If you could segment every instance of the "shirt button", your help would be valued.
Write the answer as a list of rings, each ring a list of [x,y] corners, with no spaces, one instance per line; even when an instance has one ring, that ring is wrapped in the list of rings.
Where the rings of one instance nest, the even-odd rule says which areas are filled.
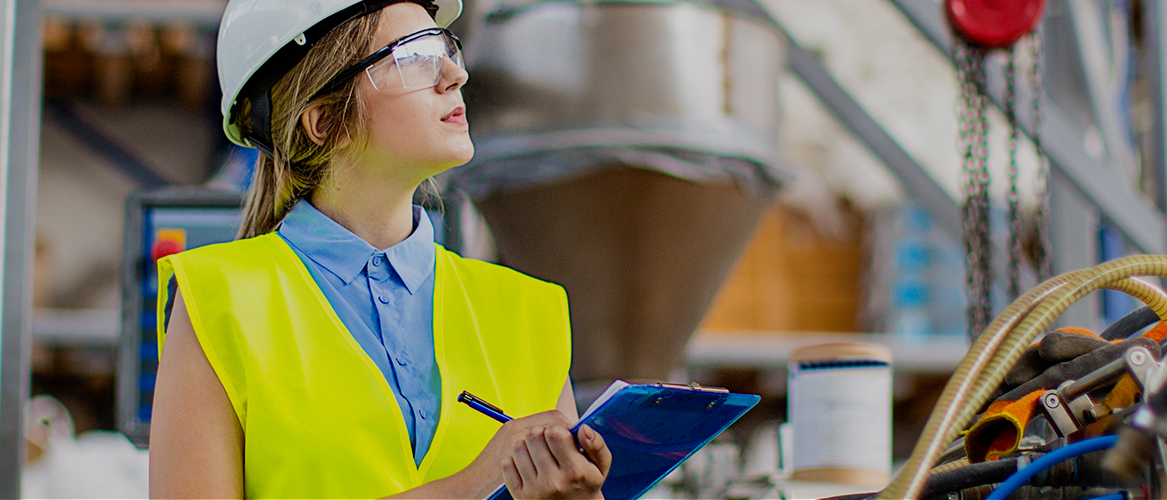
[[[381,256],[379,255],[374,257],[372,262],[374,266],[380,266],[383,264],[384,260],[385,259]]]
[[[387,304],[389,301],[389,297],[386,295],[380,295],[379,297],[378,295],[378,300],[383,304]]]
[[[407,364],[405,359],[402,357],[398,356],[397,358],[396,356],[396,361],[400,366],[404,366]]]
[[[419,415],[422,419],[426,419],[427,417],[427,412],[424,410],[419,410]]]

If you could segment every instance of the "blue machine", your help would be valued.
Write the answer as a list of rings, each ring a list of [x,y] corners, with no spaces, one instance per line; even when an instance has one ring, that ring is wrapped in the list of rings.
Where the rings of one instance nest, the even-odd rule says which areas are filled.
[[[136,192],[129,197],[126,204],[121,286],[122,290],[122,331],[119,346],[117,401],[117,427],[139,447],[147,448],[158,356],[156,304],[158,293],[157,259],[187,249],[234,240],[241,218],[242,194],[237,192],[194,188],[168,188],[161,190]]]

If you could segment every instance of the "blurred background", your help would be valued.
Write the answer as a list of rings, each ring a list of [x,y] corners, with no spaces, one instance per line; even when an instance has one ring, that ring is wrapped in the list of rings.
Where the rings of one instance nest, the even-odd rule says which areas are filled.
[[[477,157],[436,180],[442,196],[419,198],[439,223],[439,240],[464,256],[496,261],[567,287],[571,303],[575,358],[572,374],[582,406],[616,378],[696,382],[764,396],[727,440],[743,447],[786,417],[786,358],[799,345],[832,341],[873,342],[891,347],[894,372],[894,460],[906,457],[942,385],[967,348],[965,253],[959,228],[963,153],[957,146],[959,85],[940,3],[933,0],[702,0],[667,2],[561,2],[476,0],[452,29],[463,39],[470,79],[465,91]],[[214,54],[224,0],[41,0],[8,3],[16,69],[25,68],[40,86],[11,98],[33,109],[28,142],[34,174],[6,189],[25,189],[33,227],[20,227],[9,207],[6,246],[28,235],[30,274],[8,264],[5,293],[31,293],[31,316],[4,305],[5,387],[22,359],[9,346],[22,327],[31,330],[29,394],[54,397],[29,406],[24,434],[68,417],[72,437],[105,430],[145,447],[156,360],[149,274],[161,240],[177,241],[180,249],[232,236],[230,208],[246,188],[256,152],[232,145],[223,137]],[[1029,127],[1018,141],[1017,176],[1022,213],[1023,285],[1035,285],[1036,210],[1048,185],[1053,271],[1076,269],[1130,253],[1166,253],[1161,34],[1158,8],[1146,0],[1047,0],[1036,47],[1026,38],[1014,50],[1025,105],[1035,67],[1043,71],[1041,124],[1052,175],[1041,180]],[[994,237],[1004,242],[1008,125],[999,109],[990,107],[987,119]],[[1102,295],[1075,306],[1062,321],[1099,329],[1136,307],[1125,296]],[[92,446],[121,455],[105,464],[125,476],[126,489],[98,496],[132,496],[143,483],[137,449],[99,432]],[[23,458],[32,469],[48,445],[31,437]],[[990,82],[999,82],[1004,54],[988,56]],[[87,496],[83,491],[41,489],[32,496]],[[24,486],[52,482],[44,466]],[[998,289],[997,310],[1008,301]]]

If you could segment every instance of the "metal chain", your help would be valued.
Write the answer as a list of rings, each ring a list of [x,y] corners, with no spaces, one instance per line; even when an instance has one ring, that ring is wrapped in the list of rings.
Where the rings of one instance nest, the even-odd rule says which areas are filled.
[[[1043,81],[1043,72],[1041,64],[1042,46],[1042,34],[1039,26],[1029,37],[1032,62],[1032,69],[1030,81],[1031,105],[1032,138],[1037,157],[1037,170],[1035,180],[1035,192],[1037,200],[1037,209],[1035,215],[1036,234],[1037,238],[1035,254],[1039,281],[1043,282],[1053,276],[1048,252],[1051,247],[1048,218],[1049,210],[1049,168],[1048,159],[1041,140]]]
[[[959,146],[963,157],[962,182],[964,201],[962,208],[966,257],[966,285],[968,289],[968,335],[974,339],[987,325],[992,313],[991,296],[991,243],[987,133],[988,129],[986,111],[988,101],[985,91],[984,51],[957,41],[954,46],[961,91],[959,115],[960,128]]]
[[[974,71],[972,75],[976,84],[976,103],[974,119],[978,128],[979,150],[975,159],[977,163],[977,182],[976,189],[978,201],[978,208],[976,224],[977,240],[979,245],[978,272],[978,304],[980,308],[977,332],[982,331],[992,318],[991,288],[993,281],[991,264],[992,252],[991,229],[990,225],[991,205],[989,196],[988,145],[988,129],[987,108],[988,104],[985,64],[986,53],[978,48],[973,54]]]
[[[1009,185],[1007,195],[1008,219],[1009,229],[1007,246],[1008,258],[1008,297],[1010,303],[1020,296],[1020,259],[1021,251],[1020,238],[1021,230],[1019,206],[1017,152],[1018,142],[1018,125],[1015,107],[1016,93],[1015,52],[1011,46],[1006,52],[1004,109],[1008,127],[1008,140],[1007,144]]]
[[[992,319],[992,267],[991,204],[989,195],[987,93],[985,66],[986,51],[954,39],[953,51],[961,93],[958,108],[959,135],[958,147],[962,156],[962,188],[964,199],[962,210],[964,243],[966,252],[966,284],[968,291],[968,334],[973,341]],[[1004,109],[1008,126],[1008,169],[1009,183],[1007,195],[1009,232],[1008,241],[1008,293],[1011,301],[1020,295],[1021,227],[1017,156],[1019,138],[1016,108],[1016,53],[1011,47],[1006,53]],[[1033,139],[1038,158],[1038,169],[1035,182],[1038,205],[1035,216],[1037,229],[1036,261],[1040,281],[1050,277],[1048,216],[1049,166],[1040,136],[1042,83],[1040,33],[1036,32],[1029,38],[1033,65],[1029,84],[1033,97],[1030,110],[1033,127]]]
[[[954,41],[953,49],[956,62],[957,77],[960,88],[960,98],[958,102],[958,146],[962,159],[961,175],[963,200],[962,207],[963,242],[966,258],[966,290],[968,298],[966,313],[967,333],[970,339],[975,339],[977,332],[974,325],[978,323],[978,308],[974,307],[974,299],[977,295],[977,284],[975,280],[975,264],[973,223],[974,205],[973,199],[974,185],[972,122],[970,111],[973,106],[970,77],[971,66],[968,48],[958,41]]]

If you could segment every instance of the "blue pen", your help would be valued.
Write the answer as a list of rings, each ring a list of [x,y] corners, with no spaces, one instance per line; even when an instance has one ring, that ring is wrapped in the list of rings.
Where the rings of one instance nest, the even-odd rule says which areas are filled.
[[[501,409],[472,394],[467,391],[463,391],[458,397],[457,401],[461,402],[469,406],[473,409],[502,423],[505,423],[513,419],[505,414]]]
[[[467,391],[463,391],[458,397],[456,401],[461,402],[503,424],[514,419],[507,415],[499,408],[472,394]],[[579,452],[584,455],[590,461],[593,459],[587,454],[578,440],[578,436],[573,435],[573,439]]]

